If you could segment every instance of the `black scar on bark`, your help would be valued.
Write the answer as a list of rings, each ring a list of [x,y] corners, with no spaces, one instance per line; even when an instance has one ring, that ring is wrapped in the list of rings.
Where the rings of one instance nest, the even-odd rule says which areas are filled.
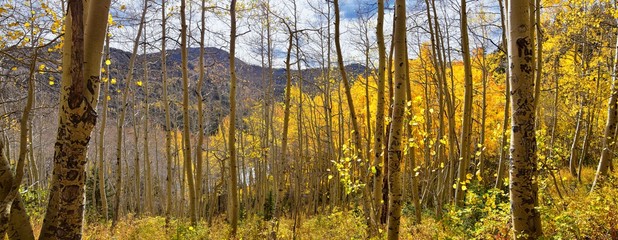
[[[532,54],[532,50],[530,50],[529,46],[530,44],[526,36],[518,39],[517,38],[516,42],[518,49],[518,55],[519,57],[531,55]]]
[[[81,186],[75,185],[70,185],[65,187],[64,191],[62,191],[62,196],[61,196],[63,201],[68,202],[74,201],[75,199],[79,197],[80,187]]]
[[[88,80],[87,83],[87,88],[90,93],[90,94],[94,95],[95,90],[94,89],[94,85],[99,83],[99,77],[95,76],[90,76],[89,82]]]

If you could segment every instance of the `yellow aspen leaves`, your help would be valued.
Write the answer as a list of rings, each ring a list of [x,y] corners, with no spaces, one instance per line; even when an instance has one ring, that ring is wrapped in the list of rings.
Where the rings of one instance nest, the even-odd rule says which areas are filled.
[[[106,59],[105,64],[107,66],[111,65],[111,60],[110,59]]]
[[[114,19],[113,19],[111,14],[112,13],[108,14],[108,25],[111,26],[115,25]]]
[[[473,178],[473,175],[471,173],[467,173],[469,174],[466,174],[466,179],[469,180]]]
[[[111,79],[111,84],[116,84],[117,80],[114,78]]]
[[[41,72],[44,70],[45,70],[46,66],[45,64],[41,64],[38,69],[40,73]]]
[[[141,87],[143,85],[142,81],[137,81],[136,84],[137,86]]]

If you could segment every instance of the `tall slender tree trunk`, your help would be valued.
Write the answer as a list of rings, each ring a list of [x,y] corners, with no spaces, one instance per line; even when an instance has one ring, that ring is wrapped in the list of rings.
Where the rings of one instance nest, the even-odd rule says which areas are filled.
[[[406,91],[407,71],[406,32],[406,4],[405,0],[395,0],[395,27],[394,31],[393,42],[395,49],[394,59],[395,63],[394,86],[394,92],[392,120],[389,138],[388,153],[388,166],[389,208],[387,234],[389,240],[399,239],[400,222],[402,206],[402,191],[401,180],[402,182],[401,166],[403,158],[402,145],[403,132],[404,112],[406,104]]]
[[[199,76],[197,84],[197,92],[198,100],[197,104],[198,110],[198,133],[196,147],[196,179],[195,183],[196,187],[195,189],[198,201],[196,203],[196,207],[198,214],[197,218],[200,219],[202,214],[202,177],[203,153],[204,129],[204,122],[203,103],[204,99],[202,93],[205,71],[204,60],[205,48],[204,50],[205,36],[205,24],[206,20],[205,15],[206,8],[205,4],[206,0],[202,0],[201,5],[201,18],[200,41],[199,68]]]
[[[335,44],[338,61],[338,66],[344,85],[347,102],[350,114],[350,120],[352,124],[354,146],[356,158],[362,158],[362,145],[356,112],[354,107],[350,84],[348,80],[343,59],[340,38],[340,23],[339,0],[334,0],[335,22]],[[360,172],[362,181],[364,184],[361,191],[363,196],[362,202],[364,217],[370,229],[375,228],[375,219],[372,218],[371,210],[371,196],[368,182],[369,176],[369,162],[363,161],[360,166]]]
[[[147,41],[146,34],[144,34],[143,59],[144,75],[143,79],[144,99],[144,107],[143,142],[143,150],[144,158],[143,156],[145,175],[145,192],[144,196],[145,208],[144,210],[146,214],[151,214],[155,212],[153,212],[152,179],[152,174],[150,158],[149,145],[149,102],[149,71],[147,54],[146,49],[146,43]]]
[[[500,148],[500,155],[499,159],[496,179],[494,187],[497,188],[501,188],[503,183],[503,177],[508,155],[506,150],[507,138],[506,133],[509,120],[510,98],[510,83],[509,79],[510,75],[510,69],[508,66],[508,57],[507,60],[507,66],[505,69],[505,96],[504,115],[502,125]],[[499,0],[501,20],[502,32],[502,45],[504,53],[508,56],[508,45],[507,41],[506,32],[508,31],[506,22],[507,6],[508,0]]]
[[[197,196],[195,190],[194,178],[193,173],[190,137],[191,134],[190,129],[189,113],[188,109],[189,107],[188,84],[189,78],[188,80],[187,37],[187,25],[185,9],[186,7],[185,0],[181,0],[180,15],[181,13],[181,48],[182,68],[183,90],[183,147],[184,165],[189,191],[189,215],[193,226],[197,225],[196,206],[196,200]]]
[[[106,64],[106,77],[104,82],[103,93],[102,100],[103,98],[103,109],[101,126],[100,127],[98,151],[99,157],[98,162],[99,194],[100,192],[101,204],[102,208],[101,209],[103,217],[108,222],[108,206],[107,195],[105,189],[105,173],[104,148],[105,130],[107,122],[107,117],[109,97],[110,73],[110,66]],[[110,39],[108,35],[106,38],[106,45],[105,49],[106,59],[110,61]]]
[[[133,186],[134,207],[135,215],[136,217],[140,217],[143,210],[141,198],[141,173],[140,164],[139,141],[139,130],[137,113],[137,99],[136,101],[137,90],[132,92],[131,98],[132,96],[133,107],[131,108],[132,112],[130,115],[133,126],[134,148],[134,177],[134,181],[130,182]]]
[[[84,2],[77,0],[69,0],[69,14],[65,21],[66,30],[64,40],[62,86],[61,90],[58,131],[55,147],[53,174],[48,205],[41,232],[40,239],[81,239],[84,201],[85,168],[87,148],[90,136],[96,122],[96,114],[95,109],[98,102],[100,79],[101,55],[105,36],[110,0],[88,1],[88,6],[84,6]]]
[[[148,4],[144,2],[144,6],[136,38],[135,38],[131,56],[129,60],[129,70],[127,74],[124,88],[122,92],[122,103],[119,117],[117,123],[117,134],[116,157],[116,192],[114,198],[114,213],[112,221],[112,226],[116,225],[119,219],[120,211],[120,205],[122,198],[123,189],[122,184],[122,163],[124,124],[128,102],[128,94],[131,90],[130,86],[133,82],[133,74],[136,56],[143,28],[147,8]]]
[[[236,132],[236,90],[237,84],[235,64],[236,36],[236,0],[232,0],[230,6],[231,27],[230,32],[230,48],[229,63],[231,79],[230,92],[230,116],[229,139],[228,145],[230,156],[230,175],[229,179],[230,189],[230,197],[231,202],[229,211],[230,217],[230,223],[232,227],[231,236],[232,238],[236,236],[237,232],[239,212],[237,177],[236,146],[235,148]]]
[[[411,179],[411,183],[412,191],[411,189],[412,201],[415,208],[415,212],[414,216],[416,225],[421,223],[421,208],[419,192],[419,185],[418,176],[414,172],[417,166],[416,167],[415,146],[409,146],[407,155],[409,162],[408,166],[410,170],[407,178]],[[407,61],[408,46],[407,45],[407,37],[406,39],[405,51],[406,55],[405,71],[406,77],[405,76],[406,94],[406,100],[408,103],[412,103],[412,92],[410,80],[409,67],[409,61]],[[407,135],[409,139],[413,138],[412,124],[405,124],[405,128],[407,129]],[[407,111],[409,112],[408,116],[411,121],[412,111],[412,106],[411,104]]]
[[[533,25],[530,30],[535,30],[536,35],[531,36],[531,40],[536,36],[536,54],[533,59],[533,61],[536,60],[535,79],[535,95],[534,102],[536,114],[536,124],[540,124],[540,107],[538,107],[540,98],[541,88],[541,82],[543,62],[543,57],[542,53],[543,49],[540,18],[541,9],[540,6],[540,0],[534,0],[530,2],[531,5],[531,9],[534,9],[534,14],[530,14],[532,20],[531,23]],[[541,128],[538,125],[537,128]],[[534,40],[531,41],[534,43]]]
[[[578,154],[580,153],[579,142],[579,137],[582,126],[581,127],[582,119],[584,102],[583,98],[577,114],[576,126],[570,151],[569,162],[569,170],[570,174],[574,177],[578,175],[577,170],[577,162],[579,158]]]
[[[384,127],[385,89],[386,59],[386,54],[384,32],[384,0],[378,0],[378,16],[376,30],[379,57],[378,60],[377,100],[376,115],[373,154],[374,152],[373,167],[374,176],[373,181],[373,198],[374,216],[381,216],[382,204],[382,180],[383,182],[382,170],[384,158],[385,125]]]
[[[461,137],[461,141],[459,162],[457,184],[455,199],[456,205],[459,207],[463,206],[464,194],[466,190],[468,165],[470,161],[470,142],[472,123],[472,107],[473,89],[471,65],[468,36],[467,13],[466,0],[461,0],[461,39],[462,53],[464,68],[464,99],[463,114]]]
[[[165,209],[166,225],[169,227],[173,207],[172,202],[172,174],[172,155],[171,151],[172,133],[169,104],[168,92],[168,85],[166,61],[167,61],[166,54],[166,25],[167,21],[165,1],[162,1],[162,24],[161,67],[163,87],[163,96],[165,116],[165,141],[166,139],[165,147],[167,164],[166,169],[166,211]]]
[[[536,239],[542,235],[540,214],[537,208],[538,204],[538,198],[537,194],[538,188],[535,178],[537,177],[537,164],[536,149],[534,92],[534,63],[532,59],[533,54],[530,35],[528,31],[533,26],[528,17],[532,13],[527,6],[531,0],[509,0],[509,24],[509,55],[510,81],[512,89],[510,96],[512,104],[511,113],[512,120],[511,125],[510,195],[514,233],[516,239]]]

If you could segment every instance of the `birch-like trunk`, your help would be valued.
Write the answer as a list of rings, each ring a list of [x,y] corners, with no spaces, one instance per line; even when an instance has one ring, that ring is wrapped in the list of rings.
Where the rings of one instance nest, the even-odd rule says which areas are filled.
[[[388,155],[388,175],[389,199],[387,235],[389,240],[394,240],[399,238],[400,222],[402,206],[402,191],[401,180],[402,182],[401,166],[403,158],[403,148],[402,144],[403,132],[404,112],[406,104],[406,91],[407,71],[406,32],[406,5],[405,0],[396,0],[395,5],[395,25],[393,41],[395,51],[394,56],[395,69],[393,95],[394,93],[393,103],[392,122],[389,136]]]
[[[511,125],[510,172],[510,193],[512,217],[515,239],[536,239],[542,236],[540,214],[537,208],[538,204],[538,186],[535,179],[538,175],[536,149],[534,90],[534,66],[532,45],[529,29],[534,27],[528,17],[531,13],[528,7],[530,0],[509,0],[509,18],[508,25],[510,82],[511,86],[510,100],[512,104],[511,113],[512,120]]]
[[[81,239],[84,203],[85,166],[88,143],[97,118],[95,110],[98,102],[102,48],[105,37],[110,0],[89,1],[87,7],[82,0],[72,0],[68,2],[69,13],[65,22],[65,41],[63,55],[63,68],[58,130],[54,153],[54,164],[48,205],[41,232],[41,239]]]

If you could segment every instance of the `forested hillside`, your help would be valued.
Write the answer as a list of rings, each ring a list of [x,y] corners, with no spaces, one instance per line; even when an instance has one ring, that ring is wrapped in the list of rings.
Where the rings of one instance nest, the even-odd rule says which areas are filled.
[[[618,4],[608,0],[511,0],[483,1],[328,0],[131,1],[117,0],[18,1],[0,0],[0,239],[614,239],[618,238],[618,195],[614,162],[618,129]]]

